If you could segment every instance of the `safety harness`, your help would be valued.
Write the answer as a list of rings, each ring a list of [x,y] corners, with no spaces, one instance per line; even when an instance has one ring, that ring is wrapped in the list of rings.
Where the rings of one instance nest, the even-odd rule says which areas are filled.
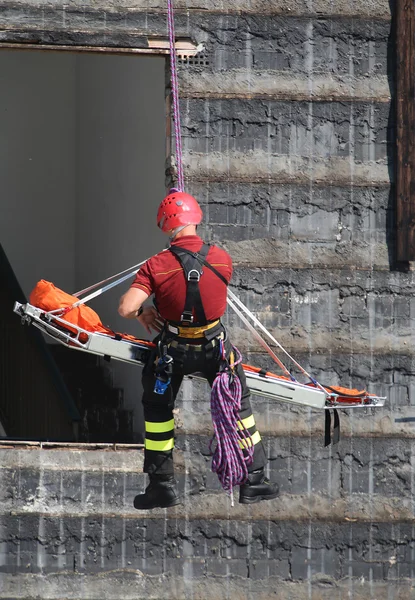
[[[203,265],[209,268],[227,287],[229,283],[222,274],[209,263],[206,259],[210,248],[210,244],[203,244],[198,254],[185,248],[172,246],[169,249],[178,259],[184,271],[186,282],[186,297],[184,307],[180,321],[177,325],[188,327],[194,325],[194,321],[193,310],[195,314],[197,322],[195,326],[208,325],[205,312],[201,298],[199,284],[201,276],[203,273]]]
[[[167,322],[161,336],[164,354],[160,354],[159,347],[159,359],[157,364],[161,369],[168,364],[166,358],[169,347],[174,348],[175,363],[183,366],[187,352],[204,352],[208,361],[214,356],[214,350],[225,337],[224,328],[219,318],[212,322],[208,322],[201,297],[199,285],[200,279],[203,273],[203,266],[209,268],[227,287],[228,283],[225,277],[206,260],[210,248],[210,244],[203,244],[199,252],[193,252],[184,248],[172,246],[168,249],[178,258],[183,270],[186,282],[186,294],[184,306],[179,322]],[[195,343],[195,340],[201,340],[200,344]]]

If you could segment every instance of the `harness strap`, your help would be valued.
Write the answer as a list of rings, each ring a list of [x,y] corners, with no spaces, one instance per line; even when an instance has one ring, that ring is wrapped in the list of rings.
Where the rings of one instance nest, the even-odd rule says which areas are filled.
[[[194,323],[193,310],[195,314],[197,322],[202,325],[206,325],[207,321],[200,293],[199,283],[202,272],[202,263],[205,263],[205,258],[209,252],[210,246],[204,243],[199,253],[188,252],[184,249],[173,246],[169,249],[179,260],[184,271],[186,282],[186,296],[185,303],[181,318],[181,323]]]
[[[180,251],[196,258],[199,260],[207,267],[227,286],[228,286],[228,282],[224,276],[214,267],[202,257],[200,255],[189,250],[184,248],[180,248]],[[173,251],[173,248],[174,248],[174,252],[176,255],[176,249],[175,247],[169,247],[170,251]]]
[[[175,325],[174,322],[169,321],[166,325],[167,332],[174,334],[176,336],[183,338],[197,339],[199,338],[208,337],[209,330],[216,328],[220,323],[220,319],[216,319],[216,320],[212,322],[205,325],[200,326],[196,325],[192,327],[182,327],[179,325]]]

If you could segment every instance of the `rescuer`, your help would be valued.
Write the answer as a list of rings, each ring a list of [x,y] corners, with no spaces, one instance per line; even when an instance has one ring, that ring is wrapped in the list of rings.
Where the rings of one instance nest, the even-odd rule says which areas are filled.
[[[189,194],[173,189],[161,203],[157,215],[157,226],[170,237],[170,247],[149,259],[138,272],[132,286],[120,300],[119,314],[124,317],[138,320],[148,332],[157,331],[156,349],[144,369],[142,377],[145,428],[144,472],[149,475],[149,483],[144,494],[135,497],[134,505],[138,510],[174,506],[180,502],[175,488],[173,460],[174,434],[174,403],[184,375],[198,372],[204,374],[211,387],[220,369],[220,351],[231,353],[232,347],[221,319],[227,305],[227,286],[232,276],[232,261],[227,252],[214,245],[206,245],[196,233],[196,227],[204,217],[198,202]],[[267,479],[263,472],[267,461],[261,437],[256,427],[250,404],[250,394],[242,367],[239,363],[234,370],[242,385],[241,409],[238,414],[238,427],[250,433],[250,443],[254,445],[253,461],[248,468],[248,479],[240,486],[239,503],[251,503],[274,498],[278,495],[278,486]],[[154,293],[154,306],[142,307],[145,300]],[[246,446],[239,442],[244,454]]]

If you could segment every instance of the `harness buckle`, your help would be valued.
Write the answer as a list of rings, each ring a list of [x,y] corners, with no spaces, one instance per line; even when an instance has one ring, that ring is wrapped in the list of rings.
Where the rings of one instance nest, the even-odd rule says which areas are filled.
[[[180,319],[182,323],[188,323],[192,324],[194,320],[194,318],[191,312],[187,312],[185,310],[181,316],[181,319]]]
[[[200,272],[196,269],[191,269],[189,272],[187,277],[188,281],[192,281],[199,282],[202,273]]]

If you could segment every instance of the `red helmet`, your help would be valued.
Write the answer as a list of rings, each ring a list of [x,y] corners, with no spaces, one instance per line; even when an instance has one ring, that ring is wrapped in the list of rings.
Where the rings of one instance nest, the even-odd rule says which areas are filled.
[[[203,213],[198,203],[194,197],[184,192],[179,191],[173,188],[160,204],[157,215],[157,225],[165,233],[175,229],[181,226],[192,225],[197,225],[202,221]]]

